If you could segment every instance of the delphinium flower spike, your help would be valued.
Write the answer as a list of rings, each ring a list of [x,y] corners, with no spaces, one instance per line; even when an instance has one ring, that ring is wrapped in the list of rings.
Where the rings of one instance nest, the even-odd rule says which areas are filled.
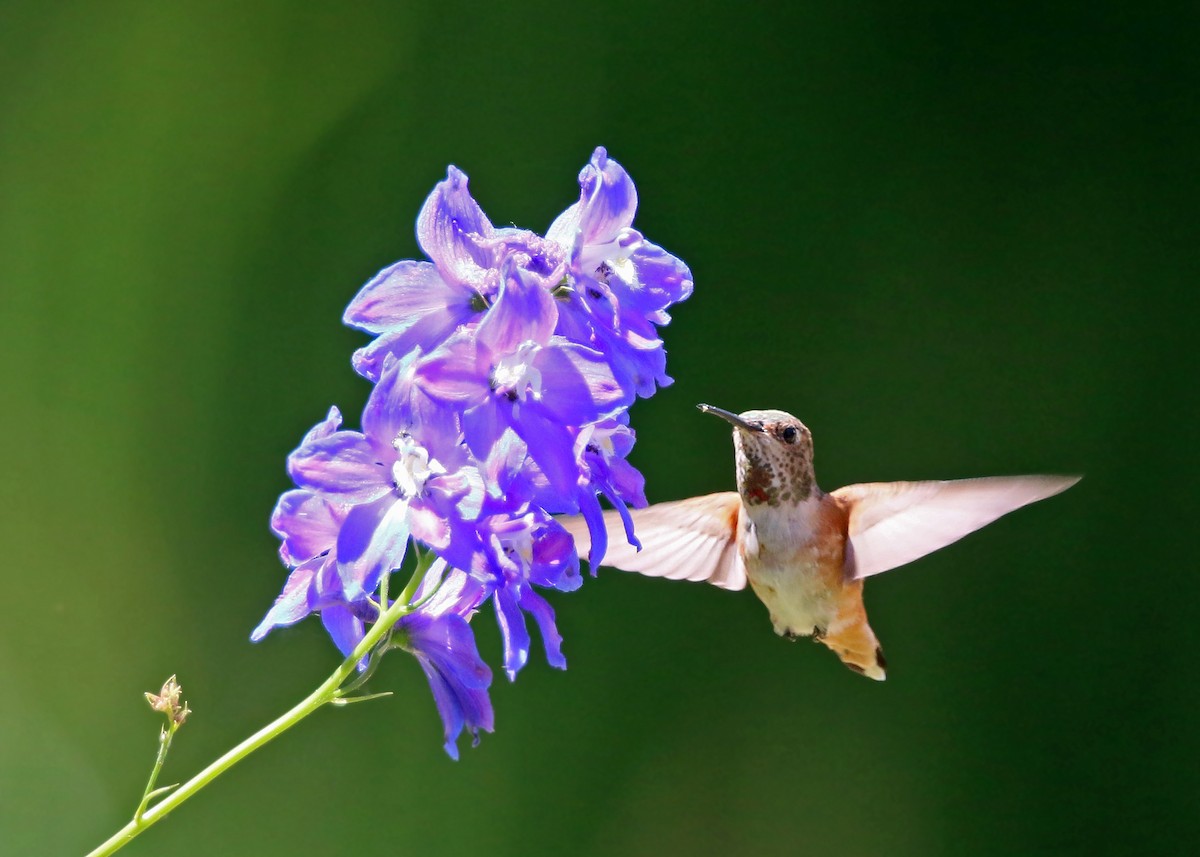
[[[447,752],[457,758],[456,740],[464,729],[475,735],[493,729],[489,668],[480,660],[470,620],[490,601],[503,641],[503,668],[511,680],[527,662],[532,643],[527,616],[537,627],[548,664],[566,668],[553,608],[539,590],[574,591],[582,580],[573,540],[552,515],[582,512],[592,530],[591,566],[600,564],[606,544],[599,497],[620,510],[645,504],[642,477],[626,460],[635,438],[626,413],[634,400],[670,383],[657,327],[668,322],[667,307],[691,294],[692,278],[686,266],[631,227],[638,199],[629,174],[600,147],[579,175],[580,197],[553,221],[545,237],[521,228],[495,228],[468,191],[468,176],[452,165],[427,199],[417,220],[417,240],[428,260],[396,262],[367,283],[346,309],[345,322],[374,336],[351,360],[356,371],[374,384],[358,431],[344,429],[335,408],[289,457],[289,472],[298,487],[282,495],[271,522],[291,577],[252,639],[317,612],[340,651],[350,653],[386,607],[387,589],[376,590],[402,563],[414,543],[438,558],[409,589],[409,609],[392,630],[398,646],[414,654],[425,673],[444,723]]]

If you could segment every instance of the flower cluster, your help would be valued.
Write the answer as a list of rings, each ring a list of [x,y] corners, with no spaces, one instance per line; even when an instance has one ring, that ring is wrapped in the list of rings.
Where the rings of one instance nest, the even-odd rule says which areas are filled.
[[[599,147],[578,176],[582,195],[551,224],[545,237],[517,228],[495,228],[468,192],[467,176],[453,166],[427,199],[417,221],[417,240],[429,261],[399,261],[368,282],[348,306],[343,320],[375,337],[352,357],[355,370],[374,384],[362,416],[362,431],[344,430],[336,407],[303,440],[287,462],[297,488],[282,495],[271,519],[290,575],[280,597],[251,636],[254,640],[316,612],[341,652],[350,654],[388,603],[386,582],[414,542],[438,557],[409,595],[412,608],[398,623],[395,634],[426,672],[444,725],[447,753],[457,758],[457,736],[492,729],[491,672],[480,657],[468,621],[490,599],[502,637],[504,668],[511,680],[527,661],[531,644],[527,616],[537,625],[548,663],[565,668],[553,609],[537,589],[575,590],[582,582],[574,542],[552,515],[566,513],[585,515],[592,537],[590,563],[595,569],[607,548],[599,496],[623,513],[629,540],[636,544],[626,505],[645,506],[642,477],[625,459],[635,441],[626,412],[634,400],[670,383],[657,327],[668,322],[667,307],[692,293],[688,267],[631,228],[638,197],[628,174]]]

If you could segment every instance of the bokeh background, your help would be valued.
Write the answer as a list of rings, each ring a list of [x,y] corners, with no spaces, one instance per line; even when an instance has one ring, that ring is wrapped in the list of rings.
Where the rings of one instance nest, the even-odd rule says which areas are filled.
[[[571,668],[562,674],[535,660],[512,686],[496,675],[497,732],[451,763],[424,678],[410,658],[391,656],[371,686],[395,698],[318,715],[244,763],[126,850],[132,854],[696,855],[830,853],[849,855],[1190,854],[1198,848],[1196,477],[1197,7],[1193,4],[953,4],[466,3],[118,2],[0,3],[0,387],[6,427],[0,450],[0,685],[0,852],[80,855],[119,827],[139,798],[160,726],[140,696],[177,672],[194,711],[163,777],[175,783],[300,698],[337,664],[315,620],[251,645],[246,638],[285,580],[266,519],[286,480],[283,457],[333,402],[354,419],[368,392],[347,361],[364,337],[339,325],[346,301],[382,265],[417,255],[412,221],[448,162],[462,167],[493,222],[542,229],[577,195],[576,173],[599,143],[630,170],[642,196],[637,226],[692,265],[697,289],[665,332],[675,385],[635,407],[636,452],[654,501],[731,487],[729,432],[693,405],[793,410],[815,430],[821,484],[1046,471],[1086,473],[1081,485],[868,586],[867,603],[892,665],[886,684],[863,681],[820,647],[778,639],[753,596],[608,572],[555,602]],[[484,615],[477,636],[495,666],[498,634]]]

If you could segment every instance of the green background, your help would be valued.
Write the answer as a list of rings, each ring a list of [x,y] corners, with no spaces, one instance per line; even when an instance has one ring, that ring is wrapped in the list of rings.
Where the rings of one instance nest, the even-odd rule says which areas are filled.
[[[283,457],[333,402],[355,423],[368,389],[347,362],[364,337],[339,325],[343,305],[380,266],[417,255],[412,222],[426,194],[454,162],[493,221],[541,230],[577,195],[576,173],[599,143],[630,171],[642,196],[636,226],[692,265],[697,289],[665,331],[674,385],[632,411],[652,501],[731,487],[729,431],[693,405],[791,410],[815,431],[821,484],[1030,472],[1085,472],[1080,486],[867,586],[867,604],[892,666],[884,685],[859,679],[822,648],[778,639],[752,595],[610,573],[554,600],[571,669],[561,674],[536,659],[512,686],[496,671],[497,732],[451,763],[425,680],[410,658],[391,656],[371,686],[395,698],[314,717],[228,774],[126,850],[128,854],[774,854],[917,855],[1197,853],[1197,772],[1196,317],[1198,13],[1195,4],[1007,4],[990,11],[952,3],[659,4],[616,0],[605,4],[123,2],[0,4],[0,387],[6,426],[0,450],[0,683],[0,852],[79,855],[124,823],[140,795],[160,724],[140,696],[177,672],[194,711],[163,776],[174,783],[299,699],[336,665],[335,652],[313,620],[252,646],[246,639],[285,580],[266,519],[286,480]],[[499,648],[493,618],[481,616],[476,631],[493,667]]]

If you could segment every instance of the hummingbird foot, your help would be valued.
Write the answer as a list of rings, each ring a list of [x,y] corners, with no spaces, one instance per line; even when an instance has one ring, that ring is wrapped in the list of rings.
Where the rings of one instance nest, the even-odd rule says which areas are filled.
[[[819,626],[814,626],[811,631],[805,632],[799,631],[791,627],[784,627],[779,623],[775,623],[776,633],[793,642],[802,638],[809,637],[815,642],[822,642],[826,633],[826,629]]]

